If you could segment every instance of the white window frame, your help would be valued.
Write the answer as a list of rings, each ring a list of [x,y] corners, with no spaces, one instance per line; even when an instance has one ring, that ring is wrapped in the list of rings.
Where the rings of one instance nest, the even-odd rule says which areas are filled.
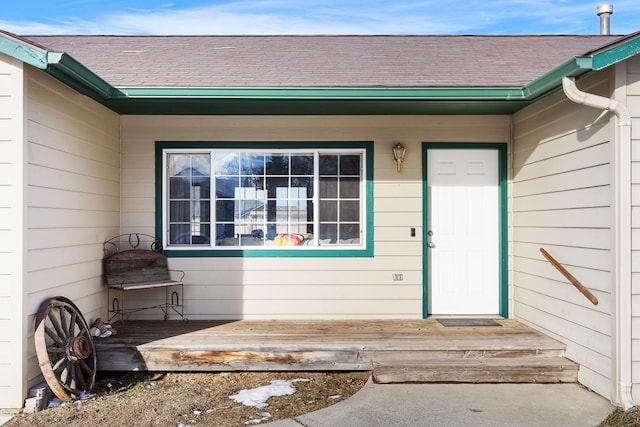
[[[173,251],[269,251],[280,250],[299,251],[320,250],[324,251],[347,250],[356,250],[361,251],[367,248],[369,226],[368,222],[367,167],[367,151],[365,147],[351,148],[339,148],[313,147],[296,149],[268,147],[264,148],[186,148],[163,148],[161,153],[162,159],[162,181],[161,185],[162,201],[162,233],[163,249]],[[314,157],[313,186],[313,232],[311,241],[304,245],[298,246],[273,246],[269,245],[251,246],[238,246],[216,245],[217,224],[216,211],[217,194],[216,189],[216,175],[214,158],[215,153],[240,153],[272,154],[276,153],[307,154],[312,153]],[[210,234],[210,244],[169,244],[169,193],[168,158],[170,154],[210,154]],[[333,155],[356,154],[361,156],[359,178],[359,205],[360,230],[359,243],[339,244],[341,243],[323,244],[319,241],[320,219],[320,189],[319,159],[320,155]]]

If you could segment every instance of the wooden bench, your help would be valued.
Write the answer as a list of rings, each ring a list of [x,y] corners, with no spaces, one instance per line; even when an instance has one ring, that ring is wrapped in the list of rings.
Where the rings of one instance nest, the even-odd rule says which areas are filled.
[[[168,319],[170,313],[175,313],[183,320],[185,320],[182,302],[184,272],[180,271],[181,275],[179,280],[172,280],[168,266],[167,259],[158,248],[159,242],[155,237],[136,233],[131,234],[118,236],[106,241],[104,245],[105,251],[104,269],[106,281],[108,286],[109,312],[109,321],[118,316],[122,322],[133,313],[138,311],[156,308],[163,312],[164,320]],[[153,289],[154,288],[164,288],[165,292],[164,303],[131,307],[125,306],[125,297],[128,291]],[[152,239],[148,249],[139,249],[143,236]],[[120,250],[119,242],[123,242],[130,247],[126,250]]]

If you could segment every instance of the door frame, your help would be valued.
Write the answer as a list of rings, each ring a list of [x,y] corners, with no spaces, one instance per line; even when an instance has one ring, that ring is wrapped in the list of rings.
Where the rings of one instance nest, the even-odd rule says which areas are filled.
[[[428,309],[429,305],[429,266],[427,248],[428,238],[427,234],[429,219],[427,167],[427,150],[432,149],[473,149],[494,150],[498,151],[499,185],[499,250],[500,254],[499,265],[499,315],[504,318],[508,318],[508,204],[507,181],[507,143],[483,143],[461,142],[444,143],[438,142],[422,142],[423,196],[423,230],[422,237],[423,241],[422,248],[423,270],[423,319],[429,317]]]

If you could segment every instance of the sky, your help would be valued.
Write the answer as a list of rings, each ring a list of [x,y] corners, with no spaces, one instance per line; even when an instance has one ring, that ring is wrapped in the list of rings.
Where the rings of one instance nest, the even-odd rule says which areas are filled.
[[[61,34],[174,35],[227,35],[308,34],[598,34],[600,20],[596,14],[596,6],[607,1],[563,0],[354,0],[192,0],[176,1],[126,0],[11,0],[10,7],[0,8],[0,29],[20,35]],[[627,34],[640,30],[640,0],[615,0],[611,25],[611,34]]]

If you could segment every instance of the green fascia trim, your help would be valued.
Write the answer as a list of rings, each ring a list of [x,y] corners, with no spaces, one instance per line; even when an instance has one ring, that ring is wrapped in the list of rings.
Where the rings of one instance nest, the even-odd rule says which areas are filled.
[[[102,104],[121,114],[174,115],[361,115],[427,115],[431,114],[444,115],[456,114],[461,115],[511,114],[528,105],[528,101],[426,101],[366,100],[262,100],[210,100],[202,99],[184,100],[169,100],[157,99],[147,100],[133,99],[135,100],[106,101]]]
[[[62,81],[101,102],[119,94],[119,91],[65,52],[48,52],[47,57],[47,71]]]
[[[499,186],[500,190],[499,201],[500,229],[499,244],[500,248],[499,271],[500,280],[499,289],[499,315],[504,318],[508,318],[508,210],[507,143],[461,143],[422,143],[422,175],[423,183],[422,198],[424,207],[423,212],[423,228],[425,236],[429,226],[428,209],[428,171],[426,166],[427,150],[432,149],[492,149],[498,151],[499,163]],[[423,267],[423,318],[428,318],[429,272],[428,257],[425,237],[422,251]]]
[[[0,52],[6,55],[43,70],[47,68],[47,52],[28,45],[4,34],[0,34]]]
[[[164,240],[162,218],[162,163],[164,150],[177,148],[192,149],[219,148],[262,148],[266,149],[275,148],[279,149],[294,148],[364,148],[366,153],[366,199],[367,205],[366,222],[366,249],[312,249],[306,250],[284,249],[263,250],[259,249],[235,249],[165,250],[164,254],[168,257],[271,257],[301,258],[306,257],[328,258],[351,257],[374,257],[374,149],[372,141],[286,141],[280,142],[266,141],[262,142],[250,141],[186,141],[182,142],[170,141],[156,141],[155,148],[155,176],[156,180],[155,197],[155,225],[156,235]]]
[[[331,87],[311,88],[261,88],[251,87],[247,88],[161,87],[129,88],[121,87],[118,89],[126,99],[148,99],[152,98],[173,99],[204,99],[299,100],[433,100],[496,100],[523,99],[522,89],[516,87],[496,88],[492,87],[442,88],[336,88]]]
[[[566,76],[576,77],[592,70],[592,57],[574,57],[555,68],[549,72],[527,84],[523,90],[524,98],[530,101],[537,99],[544,95],[557,89],[562,85],[562,78]]]
[[[640,36],[606,50],[593,56],[593,70],[600,70],[616,63],[627,59],[640,53]]]

